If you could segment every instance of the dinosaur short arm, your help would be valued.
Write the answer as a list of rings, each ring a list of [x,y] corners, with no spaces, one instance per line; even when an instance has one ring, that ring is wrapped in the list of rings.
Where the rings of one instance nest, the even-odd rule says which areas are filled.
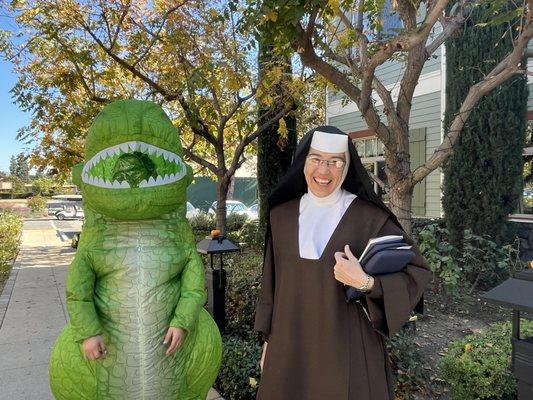
[[[195,248],[191,248],[187,264],[184,269],[181,276],[181,294],[176,308],[174,317],[171,321],[170,326],[183,328],[188,331],[193,329],[201,309],[204,305],[206,301],[205,278],[205,273],[202,261]]]
[[[66,284],[66,294],[67,308],[70,318],[70,323],[73,329],[75,340],[80,341],[90,337],[95,336],[103,332],[94,304],[94,296],[95,274],[93,270],[83,255],[78,253],[69,268]]]

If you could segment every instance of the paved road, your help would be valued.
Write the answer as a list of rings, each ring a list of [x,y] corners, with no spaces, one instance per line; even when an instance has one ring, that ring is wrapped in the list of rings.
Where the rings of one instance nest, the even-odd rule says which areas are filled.
[[[79,221],[59,221],[40,219],[25,221],[23,233],[21,250],[3,291],[0,295],[0,400],[53,400],[48,383],[48,366],[50,351],[57,336],[68,320],[66,307],[64,283],[69,265],[75,253],[70,246],[70,241],[64,238],[65,232],[82,229]],[[208,400],[223,400],[215,390],[209,392]]]

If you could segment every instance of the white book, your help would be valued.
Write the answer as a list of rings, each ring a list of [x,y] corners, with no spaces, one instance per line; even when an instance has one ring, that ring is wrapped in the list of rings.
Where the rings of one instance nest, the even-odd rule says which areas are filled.
[[[370,239],[367,244],[363,252],[359,258],[360,261],[365,255],[374,245],[379,244],[395,242],[401,242],[404,240],[403,236],[399,235],[386,235],[388,236],[383,236],[375,238]]]

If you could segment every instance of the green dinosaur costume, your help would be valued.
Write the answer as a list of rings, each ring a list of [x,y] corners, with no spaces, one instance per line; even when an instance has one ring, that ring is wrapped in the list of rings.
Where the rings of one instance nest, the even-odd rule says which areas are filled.
[[[70,267],[66,283],[67,305],[70,321],[58,338],[51,355],[50,376],[52,392],[59,400],[129,399],[154,399],[203,400],[216,377],[221,359],[221,338],[215,323],[203,307],[206,299],[204,268],[196,250],[192,232],[185,218],[186,206],[186,189],[192,178],[192,171],[183,161],[183,152],[178,133],[160,106],[144,101],[124,100],[114,102],[103,109],[89,130],[85,148],[86,163],[74,168],[74,180],[83,193],[86,218],[76,255]],[[82,351],[82,340],[100,334],[104,336],[108,357],[95,361],[87,360]],[[167,346],[162,343],[169,326],[184,328],[188,333],[180,348],[170,356],[165,355]]]

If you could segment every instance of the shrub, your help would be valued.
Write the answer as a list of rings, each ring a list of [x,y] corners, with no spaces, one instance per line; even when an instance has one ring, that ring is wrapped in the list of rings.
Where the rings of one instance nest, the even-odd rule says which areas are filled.
[[[258,219],[246,221],[242,227],[238,232],[238,236],[239,242],[245,245],[261,250],[264,244],[264,232],[260,228]]]
[[[22,232],[23,220],[21,217],[9,211],[4,211],[0,216],[0,288],[6,278],[7,279],[10,265],[17,255],[18,253],[20,242],[20,237]]]
[[[498,245],[487,236],[479,236],[472,234],[469,230],[465,230],[463,248],[459,250],[448,241],[449,232],[441,223],[428,224],[418,232],[419,248],[429,264],[434,274],[433,287],[434,291],[452,296],[459,295],[462,289],[469,288],[471,293],[477,286],[487,289],[493,287],[509,276],[510,272],[524,268],[519,258],[519,240],[512,244],[502,246]]]
[[[485,399],[513,399],[517,389],[516,381],[510,371],[511,357],[511,322],[492,324],[489,329],[481,334],[469,335],[460,340],[453,342],[446,354],[440,361],[438,365],[442,373],[442,378],[450,384],[454,399],[466,400]],[[522,331],[527,335],[533,335],[533,321],[523,321],[521,325]]]
[[[242,228],[249,218],[246,214],[244,214],[232,213],[227,216],[226,227],[228,232],[234,232],[238,231]]]
[[[36,195],[27,200],[27,204],[31,211],[32,211],[36,213],[41,213],[45,210],[46,206],[46,198],[40,195]]]
[[[199,212],[198,214],[192,217],[188,220],[191,227],[194,231],[210,232],[213,229],[215,229],[216,224],[214,215],[204,212]]]
[[[454,257],[454,252],[455,248],[449,243],[446,240],[448,233],[447,229],[437,224],[431,224],[424,227],[418,234],[419,246],[420,250],[429,264],[434,275],[433,284],[433,289],[437,292],[443,292],[450,295],[455,295],[459,293],[459,284],[462,274],[460,267]]]
[[[479,285],[484,289],[488,289],[493,287],[509,276],[509,272],[522,269],[522,264],[519,259],[519,249],[520,243],[518,238],[514,244],[500,246],[498,245],[487,235],[480,236],[472,234],[470,230],[465,230],[463,247],[462,251],[458,252],[458,261],[462,267],[466,280],[472,284],[470,292]]]
[[[54,184],[55,184],[53,179],[49,177],[43,176],[42,177],[36,178],[32,183],[33,193],[36,195],[41,195],[48,196],[52,194]]]
[[[214,386],[226,400],[250,400],[255,399],[259,381],[260,373],[259,363],[261,352],[261,344],[256,337],[241,338],[237,336],[225,335],[223,338],[223,347],[222,364]]]
[[[409,330],[405,329],[395,335],[387,341],[387,347],[391,360],[392,368],[396,377],[395,388],[395,394],[397,399],[406,399],[410,398],[413,392],[420,392],[424,387],[429,378],[428,374],[423,367],[419,350],[414,340],[414,332]]]
[[[227,272],[226,303],[227,326],[226,331],[230,334],[245,337],[253,331],[254,320],[255,316],[255,308],[259,294],[262,270],[262,262],[263,258],[262,253],[254,252],[243,252],[241,253],[236,253],[235,256],[226,259],[225,268]]]

